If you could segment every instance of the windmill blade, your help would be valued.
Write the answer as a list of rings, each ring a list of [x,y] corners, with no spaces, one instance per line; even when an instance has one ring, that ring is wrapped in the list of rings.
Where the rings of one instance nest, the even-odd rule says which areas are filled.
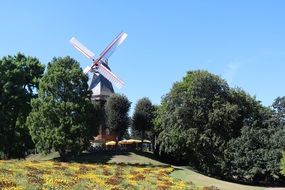
[[[121,80],[107,68],[104,66],[102,62],[106,62],[106,61],[112,54],[121,43],[126,39],[127,35],[127,34],[122,32],[112,41],[110,45],[109,44],[96,60],[95,58],[94,60],[94,53],[88,49],[82,44],[74,37],[71,38],[70,41],[71,44],[84,55],[88,58],[92,60],[93,63],[91,67],[88,67],[84,69],[84,74],[88,73],[91,69],[95,69],[106,78],[116,86],[119,88],[122,88],[124,84],[125,83]]]
[[[100,55],[98,59],[99,60],[103,59],[104,60],[108,59],[123,42],[126,39],[127,35],[127,34],[123,32],[122,32],[108,45]]]
[[[91,69],[91,67],[87,66],[83,71],[84,74],[87,74]]]
[[[121,80],[114,74],[102,64],[100,64],[98,68],[99,73],[101,74],[120,89],[124,86],[124,82]]]
[[[92,60],[93,62],[94,60],[94,56],[96,55],[82,44],[74,37],[73,36],[70,40],[70,43],[78,50],[84,55],[88,58]]]

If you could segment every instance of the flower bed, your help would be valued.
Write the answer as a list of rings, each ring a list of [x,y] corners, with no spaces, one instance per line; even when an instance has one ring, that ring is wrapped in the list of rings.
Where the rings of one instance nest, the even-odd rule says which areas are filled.
[[[194,185],[171,177],[169,175],[174,169],[170,167],[133,166],[128,165],[90,164],[67,163],[48,161],[39,162],[21,161],[0,161],[0,189],[12,190],[29,189],[33,190],[42,189],[56,190],[65,189],[108,189],[112,190],[127,189],[191,189],[197,189]]]

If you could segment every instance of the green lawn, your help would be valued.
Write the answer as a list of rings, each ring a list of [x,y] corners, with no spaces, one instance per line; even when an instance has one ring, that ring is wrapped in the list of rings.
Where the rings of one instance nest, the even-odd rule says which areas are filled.
[[[172,177],[177,178],[183,180],[187,182],[193,182],[195,185],[200,186],[213,186],[217,187],[222,190],[261,190],[265,189],[264,187],[260,187],[244,185],[228,182],[209,177],[198,173],[189,169],[182,167],[174,167],[177,169],[170,174]]]
[[[137,153],[131,152],[118,152],[120,153],[112,152],[105,152],[103,153],[83,154],[74,158],[69,158],[66,160],[71,162],[86,163],[99,163],[103,164],[108,163],[108,164],[113,163],[121,163],[133,165],[148,165],[161,166],[165,166],[169,165],[158,161],[154,159],[154,157],[149,153],[144,153],[141,155]],[[31,155],[26,158],[26,160],[31,161],[44,161],[54,159],[58,159],[60,154],[56,153],[50,153],[52,154],[44,155],[39,154],[33,155]]]

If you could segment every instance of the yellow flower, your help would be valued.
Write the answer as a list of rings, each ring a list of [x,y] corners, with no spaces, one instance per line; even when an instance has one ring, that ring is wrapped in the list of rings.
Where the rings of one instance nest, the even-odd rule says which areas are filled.
[[[180,181],[175,182],[174,186],[172,188],[174,189],[181,190],[186,188],[187,186],[187,185],[184,181],[180,180]]]
[[[137,181],[132,180],[128,180],[128,184],[135,186],[137,185]]]
[[[3,188],[3,190],[24,190],[24,188],[20,187],[13,187],[9,188]]]

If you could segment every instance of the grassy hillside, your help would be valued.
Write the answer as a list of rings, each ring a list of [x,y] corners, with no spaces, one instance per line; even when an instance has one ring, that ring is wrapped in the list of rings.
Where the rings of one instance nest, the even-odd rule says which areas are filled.
[[[213,186],[217,187],[222,190],[262,190],[266,188],[238,184],[224,181],[209,177],[198,173],[186,168],[177,168],[169,175],[175,178],[183,180],[186,182],[192,182],[196,184],[194,185],[201,186]]]
[[[75,158],[69,158],[68,162],[46,161],[53,159],[57,160],[59,156],[56,152],[48,155],[31,155],[24,161],[0,161],[0,189],[3,189],[3,184],[10,185],[11,189],[19,184],[26,185],[24,189],[40,189],[39,187],[50,189],[57,184],[61,184],[63,186],[55,188],[58,189],[87,189],[91,188],[100,189],[188,189],[203,189],[203,187],[208,187],[215,186],[222,190],[261,190],[266,188],[236,184],[208,177],[193,171],[185,167],[172,167],[155,159],[151,154],[144,153],[144,154],[131,152],[125,153],[105,152],[107,153],[85,154]],[[114,179],[118,176],[119,182]],[[63,181],[58,180],[63,178]],[[115,184],[112,184],[113,179]],[[41,182],[41,184],[36,184]]]
[[[100,163],[102,164],[121,163],[135,165],[133,164],[141,165],[145,165],[164,166],[169,165],[162,162],[156,160],[152,154],[148,153],[144,153],[124,152],[100,152],[102,153],[84,154],[83,154],[74,158],[70,157],[66,160],[70,162],[85,163],[96,163],[96,164]],[[37,154],[35,155],[31,155],[26,158],[26,160],[31,161],[44,161],[48,160],[57,159],[59,158],[59,154],[57,152],[46,155]]]

